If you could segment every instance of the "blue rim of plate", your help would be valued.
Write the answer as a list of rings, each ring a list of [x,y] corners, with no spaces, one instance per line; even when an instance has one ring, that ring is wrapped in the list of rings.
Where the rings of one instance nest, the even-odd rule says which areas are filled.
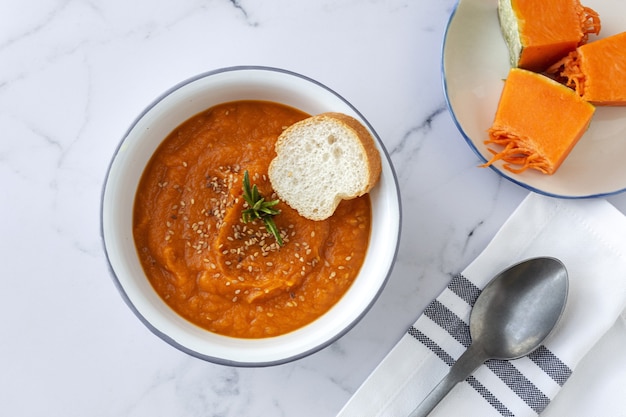
[[[441,73],[444,95],[446,106],[452,118],[454,123],[466,142],[469,146],[479,158],[482,162],[488,162],[475,145],[474,142],[465,131],[457,118],[450,102],[446,78],[445,65],[445,53],[449,29],[457,11],[461,0],[457,0],[446,25],[441,50]],[[489,165],[490,168],[504,178],[521,187],[536,193],[551,197],[565,199],[583,199],[602,198],[611,196],[626,192],[626,187],[614,191],[583,195],[565,195],[552,193],[532,186],[509,175],[494,165]]]

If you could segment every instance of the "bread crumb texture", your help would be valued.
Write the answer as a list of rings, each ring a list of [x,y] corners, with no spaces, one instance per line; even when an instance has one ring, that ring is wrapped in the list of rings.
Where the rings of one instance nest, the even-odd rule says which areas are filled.
[[[379,179],[381,170],[381,158],[373,137],[361,123],[352,117],[339,113],[324,113],[298,122],[286,129],[279,137],[275,147],[276,157],[271,161],[268,173],[273,189],[284,202],[296,210],[301,216],[313,220],[324,220],[332,215],[341,200],[354,198],[367,194]]]

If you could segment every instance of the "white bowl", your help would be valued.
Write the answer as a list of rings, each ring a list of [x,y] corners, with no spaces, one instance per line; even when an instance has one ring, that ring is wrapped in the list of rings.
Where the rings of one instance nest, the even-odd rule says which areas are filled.
[[[199,358],[222,364],[242,366],[264,366],[282,363],[306,356],[328,345],[343,335],[362,318],[382,291],[395,259],[399,241],[401,214],[398,184],[389,158],[379,137],[361,114],[341,96],[319,83],[304,76],[280,69],[261,67],[233,67],[205,73],[179,84],[154,101],[135,121],[123,138],[111,162],[103,190],[101,209],[101,232],[105,250],[116,285],[128,305],[147,327],[162,339],[181,350]],[[158,146],[171,131],[184,121],[206,109],[218,104],[237,100],[265,100],[284,104],[312,114],[330,111],[345,113],[358,119],[368,128],[376,140],[382,159],[382,174],[379,182],[371,192],[372,222],[370,242],[364,263],[355,281],[338,303],[319,319],[295,331],[276,337],[257,339],[243,339],[224,336],[207,331],[187,321],[166,305],[152,287],[145,275],[136,252],[132,231],[132,216],[135,193],[144,168]]]

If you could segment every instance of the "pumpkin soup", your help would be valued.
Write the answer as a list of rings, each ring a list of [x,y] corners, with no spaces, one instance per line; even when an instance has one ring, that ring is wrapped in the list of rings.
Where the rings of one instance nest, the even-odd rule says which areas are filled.
[[[270,337],[290,332],[311,322],[329,310],[349,288],[362,266],[369,239],[371,212],[369,197],[365,196],[342,202],[333,216],[323,221],[306,220],[282,201],[272,207],[281,213],[272,217],[283,244],[279,244],[260,219],[244,222],[241,213],[249,208],[243,197],[244,172],[248,171],[250,181],[267,201],[276,199],[267,176],[268,165],[275,156],[274,145],[281,132],[290,125],[310,116],[300,111],[277,103],[257,101],[238,101],[218,105],[193,117],[174,130],[157,149],[143,173],[136,195],[133,222],[134,239],[143,268],[154,289],[171,308],[191,322],[212,332],[240,338]]]

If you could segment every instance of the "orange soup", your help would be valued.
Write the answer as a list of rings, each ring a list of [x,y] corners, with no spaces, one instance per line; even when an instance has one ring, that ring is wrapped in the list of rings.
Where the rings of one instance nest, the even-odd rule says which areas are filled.
[[[281,201],[275,208],[282,211],[273,219],[285,243],[281,247],[260,220],[246,223],[242,222],[242,211],[248,207],[242,196],[244,171],[249,171],[250,180],[267,200],[275,198],[267,174],[269,163],[275,157],[274,144],[281,132],[290,125],[309,116],[301,111],[276,103],[257,101],[238,101],[218,105],[193,117],[174,130],[157,149],[143,173],[135,199],[133,229],[136,247],[145,272],[154,289],[171,308],[191,322],[212,332],[240,338],[261,338],[284,334],[310,323],[331,308],[350,287],[363,262],[369,239],[371,215],[370,201],[368,195],[341,203],[333,216],[324,221],[307,220]]]

